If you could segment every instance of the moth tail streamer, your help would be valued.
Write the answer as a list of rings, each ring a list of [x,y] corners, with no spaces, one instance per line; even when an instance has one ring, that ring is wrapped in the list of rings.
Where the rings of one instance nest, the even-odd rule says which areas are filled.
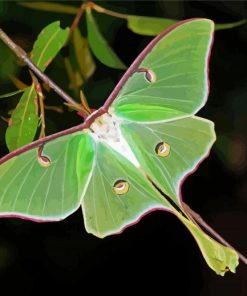
[[[216,274],[223,276],[228,271],[235,273],[237,267],[239,263],[239,257],[237,252],[232,248],[223,245],[212,238],[208,235],[196,224],[190,219],[186,218],[178,212],[176,211],[176,215],[179,219],[191,233],[196,241],[205,260],[210,268],[216,272]]]
[[[228,271],[235,273],[240,259],[245,263],[246,258],[241,254],[236,251],[226,242],[221,238],[220,242],[224,242],[224,244],[217,241],[204,232],[201,227],[197,224],[197,220],[189,214],[192,210],[183,202],[183,206],[175,204],[169,196],[165,194],[149,176],[146,176],[148,179],[156,189],[170,205],[170,209],[172,209],[172,213],[176,215],[178,219],[182,222],[192,235],[197,243],[202,254],[209,267],[216,272],[216,274],[223,276]],[[244,259],[243,261],[242,256]]]

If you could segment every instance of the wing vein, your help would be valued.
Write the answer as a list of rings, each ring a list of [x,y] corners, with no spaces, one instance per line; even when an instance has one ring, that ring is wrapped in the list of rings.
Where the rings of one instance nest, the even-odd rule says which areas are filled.
[[[105,186],[102,176],[102,171],[100,167],[100,165],[98,165],[98,169],[100,172],[101,183],[102,183],[104,190],[105,196],[105,200],[106,200],[109,211],[113,224],[116,226],[117,224],[113,215],[112,210],[110,206],[109,199],[108,200],[108,195],[107,195]]]
[[[20,171],[17,171],[16,175],[13,177],[12,178],[12,179],[5,188],[4,192],[2,193],[2,197],[0,201],[0,205],[1,205],[5,197],[5,195],[12,184],[15,180],[26,168],[31,162],[34,158],[31,158],[30,161],[29,161],[24,165]]]
[[[67,162],[68,156],[69,144],[67,144],[65,152],[64,167],[63,180],[62,189],[62,193],[61,208],[61,214],[63,214],[64,209],[64,205],[65,191],[66,175]]]
[[[44,172],[39,179],[39,180],[36,184],[36,185],[33,190],[32,195],[30,197],[28,205],[26,211],[28,214],[32,201],[32,200],[36,192],[36,191],[42,180],[49,170],[45,170]]]
[[[183,53],[183,52],[189,50],[187,49],[192,49],[192,46],[190,45],[186,46],[180,47],[176,50],[172,50],[169,54],[163,55],[162,55],[160,59],[155,59],[155,62],[149,66],[154,67],[155,67],[155,65],[161,64],[159,63],[163,60],[166,60],[167,58],[172,56],[175,55]]]
[[[52,169],[51,173],[49,174],[51,174],[48,185],[46,191],[44,202],[42,210],[42,215],[44,215],[44,213],[46,205],[48,194],[50,190],[51,184],[52,184],[54,175],[56,170],[56,166],[55,165]]]
[[[170,79],[176,78],[180,76],[192,74],[197,74],[197,72],[187,72],[183,73],[179,73],[168,76],[163,79],[159,80],[158,80],[153,84],[149,84],[144,87],[145,88],[140,88],[135,91],[126,93],[127,94],[120,94],[119,98],[116,101],[117,105],[118,104],[123,101],[129,98],[126,97],[132,95],[133,95],[141,92],[150,88],[156,88],[155,85],[158,87],[158,84],[161,82],[163,82]]]
[[[51,168],[51,173],[49,174],[51,174],[47,188],[44,201],[42,212],[42,216],[44,213],[47,201],[49,190],[50,192],[51,185],[54,181],[53,178],[55,173],[57,169],[57,167],[54,162],[54,165],[52,169]],[[60,155],[56,160],[56,162],[60,162],[59,161],[63,155],[63,150]]]
[[[12,211],[14,211],[16,206],[17,201],[19,197],[19,195],[25,183],[29,176],[30,172],[33,168],[35,164],[35,160],[32,165],[30,167],[27,173],[23,179],[23,181],[20,186],[15,199],[12,209]]]

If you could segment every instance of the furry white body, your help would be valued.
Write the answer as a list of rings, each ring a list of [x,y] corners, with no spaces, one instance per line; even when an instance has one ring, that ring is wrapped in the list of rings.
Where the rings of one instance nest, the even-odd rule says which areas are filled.
[[[90,125],[91,135],[97,143],[99,141],[104,142],[131,162],[135,166],[139,169],[140,165],[130,147],[125,139],[122,134],[120,128],[121,120],[116,117],[116,116],[105,113],[99,117]]]

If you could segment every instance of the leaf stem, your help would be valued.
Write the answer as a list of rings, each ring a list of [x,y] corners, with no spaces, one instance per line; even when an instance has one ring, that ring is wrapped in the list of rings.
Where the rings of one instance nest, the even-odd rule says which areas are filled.
[[[73,100],[74,99],[70,96],[65,92],[53,81],[46,75],[37,67],[34,65],[28,57],[26,52],[20,47],[12,41],[6,33],[0,28],[0,39],[9,47],[11,51],[27,65],[43,82],[47,84],[61,97],[67,102],[71,104],[78,104]]]
[[[61,106],[53,106],[44,104],[44,109],[47,110],[56,112],[61,114],[65,111],[63,111],[63,107]]]
[[[188,214],[200,225],[209,233],[220,242],[224,245],[235,250],[239,257],[241,261],[245,264],[247,264],[247,258],[242,254],[238,251],[230,244],[215,231],[211,226],[207,224],[199,214],[194,211],[185,203],[183,203],[185,209]]]

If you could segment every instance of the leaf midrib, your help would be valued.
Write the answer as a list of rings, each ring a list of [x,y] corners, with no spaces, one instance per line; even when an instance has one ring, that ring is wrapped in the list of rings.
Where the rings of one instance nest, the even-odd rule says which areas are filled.
[[[27,103],[25,104],[24,111],[23,115],[19,129],[19,131],[17,139],[17,147],[20,147],[20,143],[22,138],[21,137],[22,131],[23,133],[23,128],[27,111],[27,107],[29,104],[30,99],[32,94],[34,90],[34,84],[32,84],[30,88],[29,95],[28,93]]]
[[[47,48],[55,37],[60,30],[60,28],[58,28],[55,33],[54,33],[46,44],[42,51],[41,52],[40,56],[37,62],[37,66],[40,66],[41,60],[42,59]]]

